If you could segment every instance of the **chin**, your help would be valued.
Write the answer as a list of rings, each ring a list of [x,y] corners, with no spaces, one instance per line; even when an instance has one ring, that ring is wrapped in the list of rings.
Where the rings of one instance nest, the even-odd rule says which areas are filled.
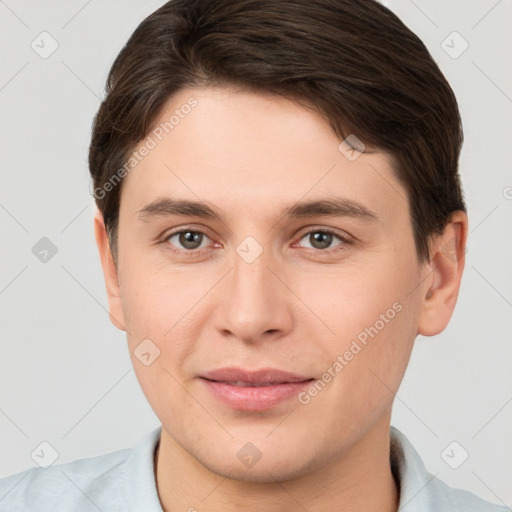
[[[208,470],[224,478],[250,483],[273,483],[296,479],[307,475],[323,465],[326,461],[322,454],[315,452],[312,444],[305,448],[300,442],[296,445],[287,445],[283,443],[260,445],[261,451],[256,448],[252,443],[243,444],[237,441],[236,445],[226,446],[218,446],[217,450],[212,450],[206,458],[204,452],[192,451],[191,455]]]
[[[272,484],[276,482],[282,482],[299,478],[305,476],[315,469],[307,464],[301,464],[301,461],[295,459],[292,467],[287,460],[285,468],[282,460],[268,460],[264,462],[262,458],[257,464],[250,468],[245,468],[240,464],[233,464],[221,463],[217,464],[209,462],[202,463],[212,472],[220,476],[231,480],[252,483]]]

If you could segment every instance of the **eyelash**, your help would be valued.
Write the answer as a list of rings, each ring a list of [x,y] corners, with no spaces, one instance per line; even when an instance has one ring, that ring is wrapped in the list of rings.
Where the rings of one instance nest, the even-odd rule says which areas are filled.
[[[171,237],[178,234],[189,232],[196,234],[201,234],[206,237],[210,238],[207,233],[200,229],[193,229],[183,228],[169,233],[164,236],[160,243],[164,244],[165,248],[169,250],[173,253],[187,257],[196,257],[203,254],[201,253],[208,248],[184,250],[176,249],[168,242]],[[329,234],[338,239],[342,243],[338,246],[332,249],[322,249],[306,248],[308,249],[316,254],[323,253],[331,254],[340,251],[346,250],[346,245],[350,245],[354,242],[347,237],[345,237],[330,229],[326,228],[315,228],[301,234],[299,241],[303,239],[304,237],[313,233]]]

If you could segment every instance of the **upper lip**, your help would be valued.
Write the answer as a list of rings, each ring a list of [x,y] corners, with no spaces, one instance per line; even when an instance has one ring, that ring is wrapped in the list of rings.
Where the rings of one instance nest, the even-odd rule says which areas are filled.
[[[236,368],[222,368],[220,369],[212,370],[201,374],[200,377],[213,381],[228,382],[238,382],[276,384],[300,382],[313,379],[310,377],[271,368],[265,368],[257,370],[247,370]]]

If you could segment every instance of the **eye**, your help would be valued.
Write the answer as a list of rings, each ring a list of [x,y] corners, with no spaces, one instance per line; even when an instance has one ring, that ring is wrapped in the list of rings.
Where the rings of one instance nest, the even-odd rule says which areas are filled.
[[[169,249],[176,253],[193,256],[203,252],[202,250],[208,247],[207,241],[211,239],[203,231],[196,229],[183,229],[167,234],[162,241]],[[304,233],[296,245],[305,240],[310,244],[309,248],[315,251],[328,253],[332,251],[342,250],[353,242],[348,235],[344,236],[328,229],[314,229]],[[338,243],[333,246],[333,244],[337,239]]]
[[[186,229],[177,231],[166,236],[164,242],[165,242],[177,247],[177,251],[189,252],[203,248],[201,245],[204,240],[208,238],[204,232],[196,230]]]
[[[310,244],[310,248],[315,250],[319,250],[325,252],[329,252],[325,250],[333,247],[331,245],[336,238],[340,243],[336,244],[334,247],[342,246],[341,249],[346,245],[349,245],[351,242],[348,237],[344,237],[338,234],[333,231],[324,229],[316,229],[308,232],[303,236],[300,240],[306,239]]]

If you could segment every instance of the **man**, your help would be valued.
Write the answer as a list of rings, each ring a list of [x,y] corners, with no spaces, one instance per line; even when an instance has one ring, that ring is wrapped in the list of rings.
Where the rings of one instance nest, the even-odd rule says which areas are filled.
[[[42,469],[32,469],[0,481],[0,510],[234,511],[239,510],[493,511],[504,510],[465,491],[452,489],[428,473],[406,437],[390,425],[393,398],[405,371],[416,335],[436,336],[447,326],[455,306],[464,265],[467,220],[457,167],[463,137],[455,95],[423,44],[388,9],[370,0],[303,0],[276,2],[265,0],[177,0],[167,3],[141,23],[116,60],[109,76],[106,96],[95,119],[89,160],[98,210],[94,226],[105,279],[112,322],[127,334],[132,361],[141,387],[162,424],[135,448]]]

